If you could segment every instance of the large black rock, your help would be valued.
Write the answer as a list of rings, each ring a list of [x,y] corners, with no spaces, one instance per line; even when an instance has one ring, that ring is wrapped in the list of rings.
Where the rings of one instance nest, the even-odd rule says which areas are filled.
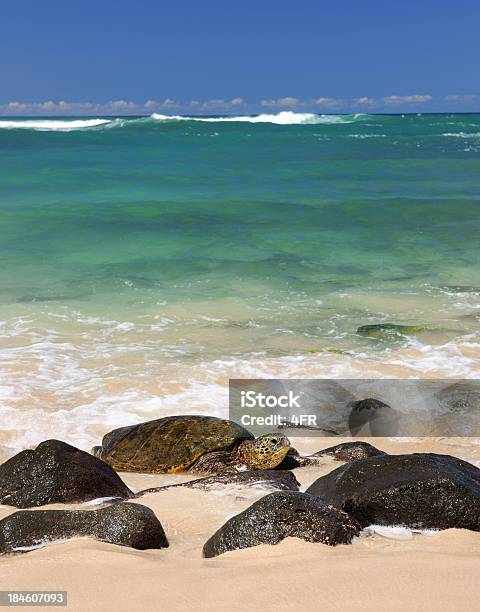
[[[133,494],[117,474],[109,465],[87,453],[58,440],[48,440],[38,445],[35,450],[24,450],[0,465],[0,504],[9,505],[24,508],[54,503],[82,502],[96,498],[109,497],[130,498]]]
[[[387,404],[375,398],[367,398],[352,402],[349,405],[351,410],[348,420],[348,425],[351,436],[363,436],[386,437],[405,434],[405,424],[402,428],[402,418],[405,419],[404,415]]]
[[[330,456],[339,461],[343,461],[347,462],[361,460],[369,457],[385,455],[385,452],[364,441],[353,441],[340,444],[321,450],[308,457],[317,457]]]
[[[217,489],[222,486],[254,486],[269,489],[298,491],[301,486],[291,471],[267,470],[251,470],[241,472],[231,473],[215,476],[210,476],[181,483],[150,488],[138,492],[135,496],[137,498],[146,494],[158,492],[173,488],[183,487],[206,490]]]
[[[280,465],[275,470],[290,470],[305,466],[322,464],[322,458],[328,456],[333,457],[335,460],[348,462],[363,459],[372,456],[377,456],[387,454],[365,441],[354,441],[342,443],[331,447],[326,448],[311,455],[305,456],[301,456],[296,449],[290,448],[287,454]]]
[[[454,457],[436,454],[419,453],[406,455],[383,455],[349,463],[316,480],[307,491],[327,504],[331,504],[345,511],[364,527],[370,524],[391,525],[401,525],[413,528],[432,528],[437,529],[462,528],[480,531],[480,470],[471,464]]]
[[[434,395],[435,402],[438,402],[439,407],[434,416],[437,431],[443,436],[478,436],[480,432],[480,385],[478,380],[464,380],[447,385],[441,390]]]
[[[328,545],[347,544],[360,532],[359,524],[342,511],[326,505],[313,496],[303,493],[286,491],[272,493],[262,498],[244,511],[228,520],[203,546],[204,557],[213,557],[232,550],[251,547],[262,544],[277,544],[286,537],[297,537],[310,542],[320,542]]]
[[[23,552],[54,542],[79,537],[90,537],[101,541],[142,550],[165,548],[169,545],[162,527],[152,510],[142,505],[130,503],[120,503],[102,509],[89,511],[81,510],[28,510],[18,511],[0,521],[0,554]]]

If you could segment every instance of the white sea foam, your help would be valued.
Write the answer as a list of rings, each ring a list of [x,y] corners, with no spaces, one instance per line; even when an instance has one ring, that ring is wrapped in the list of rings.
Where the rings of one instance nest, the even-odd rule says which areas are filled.
[[[288,354],[291,334],[277,334],[275,338],[286,337],[286,354],[269,354],[260,344],[255,352],[250,342],[243,344],[246,337],[252,337],[253,324],[234,328],[238,340],[233,351],[212,349],[203,332],[217,334],[220,344],[228,328],[229,316],[221,311],[182,318],[168,310],[136,316],[132,313],[108,317],[63,306],[53,313],[50,304],[45,308],[39,305],[27,306],[31,315],[7,316],[0,323],[0,418],[5,425],[0,437],[0,452],[2,459],[23,448],[34,446],[45,439],[55,437],[87,450],[99,442],[105,432],[117,427],[172,414],[192,413],[226,416],[228,404],[228,378],[353,378],[358,379],[403,377],[416,378],[478,378],[480,369],[480,342],[476,330],[439,344],[430,344],[413,338],[407,343],[380,351],[354,345],[347,354],[316,353]],[[447,288],[440,293],[456,305],[457,301],[468,304],[474,314],[478,308],[478,292]],[[338,336],[340,330],[332,324],[332,334]],[[192,329],[199,335],[193,338]]]
[[[151,114],[151,118],[160,121],[168,122],[175,121],[193,121],[209,123],[228,122],[263,123],[268,123],[280,125],[324,124],[337,124],[352,123],[363,115],[319,115],[311,113],[298,113],[290,111],[283,111],[276,114],[245,115],[235,116],[207,117],[194,116],[166,115],[155,113]]]
[[[453,137],[465,139],[473,138],[476,139],[480,138],[480,132],[454,132],[450,133],[443,133],[442,136],[447,137]]]
[[[412,540],[415,534],[419,534],[429,536],[433,536],[437,534],[439,530],[425,529],[412,529],[401,526],[394,526],[373,525],[366,527],[363,531],[363,535],[368,536],[379,535],[387,539],[400,540]]]
[[[319,115],[312,113],[298,113],[290,111],[283,111],[276,114],[243,115],[235,116],[193,116],[153,114],[149,117],[127,119],[123,118],[109,119],[104,118],[84,119],[0,119],[0,128],[9,130],[20,129],[39,131],[51,131],[66,132],[96,128],[109,128],[122,127],[126,125],[144,123],[152,120],[164,122],[180,122],[225,123],[266,123],[283,125],[350,124],[361,118],[362,114],[350,115]]]
[[[0,129],[31,129],[37,131],[64,131],[66,132],[91,128],[114,123],[111,119],[102,119],[98,118],[96,119],[78,119],[70,120],[64,119],[60,120],[54,119],[47,119],[23,120],[19,119],[13,120],[0,120]]]
[[[117,500],[120,498],[111,496],[109,497],[104,497],[96,498],[92,500],[90,500],[81,504],[82,507],[90,507],[101,506],[109,503],[115,500]]]
[[[349,134],[348,137],[351,138],[361,139],[378,138],[384,138],[388,136],[385,134]]]
[[[68,541],[65,539],[60,539],[50,540],[48,537],[43,539],[37,543],[30,546],[19,546],[12,549],[15,552],[28,552],[36,550],[43,548],[48,545],[56,545],[65,543]]]
[[[114,357],[114,345],[97,345],[95,357],[89,347],[41,342],[34,354],[26,348],[9,355],[23,370],[13,372],[7,368],[2,374],[16,390],[16,395],[3,401],[0,410],[2,421],[9,424],[2,441],[11,451],[35,446],[44,439],[55,437],[87,450],[98,443],[104,433],[114,428],[164,416],[184,413],[207,414],[223,417],[227,415],[229,378],[387,378],[401,371],[406,377],[429,376],[478,377],[478,344],[467,346],[465,355],[455,343],[434,347],[421,346],[383,354],[381,363],[371,356],[324,355],[270,358],[215,360],[198,364],[182,373],[156,363],[154,359],[129,358],[128,353],[133,350],[130,345],[116,346],[119,362],[109,367],[105,363]],[[31,376],[21,375],[27,366]],[[115,379],[122,380],[121,386],[114,384]],[[119,364],[125,360],[127,365],[123,368]],[[25,359],[17,360],[26,351]],[[474,354],[468,356],[469,348]]]

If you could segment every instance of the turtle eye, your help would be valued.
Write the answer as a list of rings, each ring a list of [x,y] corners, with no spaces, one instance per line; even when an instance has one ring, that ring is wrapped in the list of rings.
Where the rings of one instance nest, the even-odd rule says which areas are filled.
[[[278,443],[278,439],[276,438],[272,438],[271,442],[274,444],[277,444]]]

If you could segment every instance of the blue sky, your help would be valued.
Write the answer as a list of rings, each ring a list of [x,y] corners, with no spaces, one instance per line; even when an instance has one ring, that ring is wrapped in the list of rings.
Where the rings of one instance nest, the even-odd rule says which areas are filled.
[[[157,1],[149,0],[62,0],[8,0],[2,4],[0,24],[0,114],[117,114],[160,112],[171,113],[276,112],[286,110],[325,112],[372,111],[406,112],[455,110],[480,111],[480,91],[478,61],[480,54],[480,2],[472,0],[414,0],[402,1],[306,0],[302,2],[261,0],[236,2],[212,0]]]

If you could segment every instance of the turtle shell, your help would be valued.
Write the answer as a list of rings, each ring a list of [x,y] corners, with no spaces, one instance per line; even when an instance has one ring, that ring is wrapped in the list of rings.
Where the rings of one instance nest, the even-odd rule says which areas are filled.
[[[174,473],[187,470],[200,456],[213,451],[232,450],[242,441],[255,438],[250,432],[234,422],[214,417],[193,415],[167,417],[113,430],[104,436],[99,456],[117,470],[133,472],[156,473]]]

